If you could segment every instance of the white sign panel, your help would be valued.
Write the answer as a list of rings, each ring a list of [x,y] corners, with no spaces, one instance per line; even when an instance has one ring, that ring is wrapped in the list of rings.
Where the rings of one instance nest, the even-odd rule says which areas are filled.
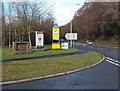
[[[77,40],[77,33],[67,33],[65,36],[66,39],[69,40]]]
[[[68,49],[68,42],[61,42],[61,49]]]
[[[44,46],[44,32],[42,31],[36,31],[36,47],[37,49],[41,49],[41,46]]]

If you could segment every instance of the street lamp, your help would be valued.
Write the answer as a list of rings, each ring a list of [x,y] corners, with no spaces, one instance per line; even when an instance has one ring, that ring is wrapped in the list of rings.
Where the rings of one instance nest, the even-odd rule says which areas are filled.
[[[72,27],[73,23],[72,25],[72,19],[70,22],[70,33],[72,33]],[[70,47],[73,47],[73,44],[71,39],[70,42]],[[75,5],[79,5],[81,4],[77,4]],[[71,15],[72,17],[72,12]]]
[[[70,26],[70,33],[72,33],[72,21],[71,19]],[[72,47],[72,40],[70,40],[70,47]]]

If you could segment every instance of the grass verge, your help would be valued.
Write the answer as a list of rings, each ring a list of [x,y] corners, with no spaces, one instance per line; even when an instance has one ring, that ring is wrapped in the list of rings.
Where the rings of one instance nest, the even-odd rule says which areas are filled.
[[[33,52],[30,54],[21,54],[13,55],[12,52],[12,48],[3,48],[2,51],[2,60],[14,59],[19,58],[33,57],[42,56],[53,55],[60,54],[71,53],[79,51],[78,49],[72,48],[71,48],[67,50],[62,49],[64,50],[53,50],[51,49],[51,45],[45,45],[45,47],[44,51],[36,51],[36,49],[34,48],[29,51]]]
[[[63,72],[71,71],[72,70],[82,68],[93,64],[96,63],[102,59],[101,55],[97,53],[93,52],[87,52],[89,53],[79,54],[81,55],[76,55],[61,57],[48,58],[33,60],[25,60],[21,61],[7,62],[2,64],[3,70],[2,68],[3,76],[3,81],[8,81],[13,80],[24,79],[28,78],[44,76],[58,73]]]
[[[119,46],[118,41],[113,42],[115,41],[95,41],[95,44],[98,45],[111,46],[113,46],[120,47],[120,44]]]
[[[93,41],[95,45],[99,45],[108,46],[113,46],[120,47],[120,43],[119,45],[120,41],[120,39],[119,39],[108,37],[106,37],[102,36],[98,38]],[[78,42],[83,43],[87,43],[85,42],[89,39],[81,39],[83,40],[78,40]]]

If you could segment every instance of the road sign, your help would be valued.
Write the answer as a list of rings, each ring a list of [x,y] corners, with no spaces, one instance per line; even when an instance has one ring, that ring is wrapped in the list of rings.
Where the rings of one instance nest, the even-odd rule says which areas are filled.
[[[53,28],[52,32],[53,36],[53,38],[51,39],[55,40],[59,40],[60,39],[59,34],[60,36],[59,32],[59,28]]]
[[[55,23],[52,29],[52,49],[60,49],[60,33],[59,26],[56,24]]]
[[[66,39],[69,40],[77,40],[77,33],[67,33],[65,36]]]
[[[61,49],[68,49],[69,45],[68,47],[68,42],[61,42]]]
[[[42,31],[36,31],[36,49],[43,49],[44,47],[43,48],[44,44],[44,32]]]

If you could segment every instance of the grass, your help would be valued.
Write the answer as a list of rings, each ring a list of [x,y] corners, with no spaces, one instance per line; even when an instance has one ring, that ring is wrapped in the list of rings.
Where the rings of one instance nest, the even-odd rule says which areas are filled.
[[[102,45],[109,46],[113,46],[120,47],[120,44],[119,46],[118,41],[95,41],[95,44],[98,45]]]
[[[0,61],[2,58],[2,48],[0,48]]]
[[[45,47],[44,51],[36,51],[35,47],[34,49],[33,47],[30,51],[33,53],[29,54],[21,54],[13,55],[12,52],[12,48],[3,48],[2,51],[2,60],[12,59],[21,58],[31,57],[44,56],[51,55],[62,54],[76,52],[80,50],[73,48],[68,49],[70,50],[63,50],[65,49],[61,50],[53,50],[51,49],[51,45],[45,45]]]
[[[89,53],[79,54],[81,55],[76,55],[61,57],[48,58],[33,60],[28,60],[18,61],[2,63],[3,67],[2,71],[3,73],[3,81],[8,81],[13,80],[24,79],[28,78],[44,76],[57,73],[64,72],[76,69],[85,67],[93,64],[96,63],[102,59],[101,55],[97,53],[93,52],[87,52]]]
[[[93,40],[94,44],[99,45],[109,46],[113,46],[120,47],[119,43],[120,41],[120,39],[117,39],[113,37],[114,38],[110,37],[106,37],[102,36],[98,38],[97,37],[94,41]],[[82,39],[77,42],[85,43],[87,43],[85,42],[89,39]]]

